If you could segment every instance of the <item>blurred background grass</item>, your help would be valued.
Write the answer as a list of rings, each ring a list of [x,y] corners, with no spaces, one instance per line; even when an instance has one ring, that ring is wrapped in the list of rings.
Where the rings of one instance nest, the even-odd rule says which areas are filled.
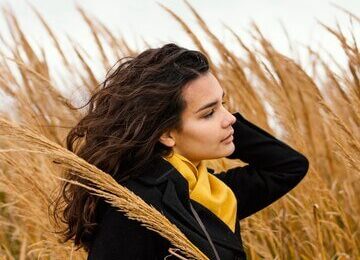
[[[289,41],[295,55],[286,55],[274,47],[254,22],[249,27],[252,43],[245,43],[241,37],[228,26],[227,29],[237,43],[237,50],[229,50],[193,7],[185,1],[189,12],[206,36],[205,40],[200,38],[183,18],[164,5],[160,5],[180,26],[197,49],[207,54],[210,59],[213,72],[227,93],[226,99],[229,111],[239,111],[251,121],[288,143],[307,156],[310,161],[310,168],[307,176],[296,188],[274,204],[241,222],[244,245],[250,259],[360,259],[360,237],[359,232],[360,200],[356,199],[359,193],[360,163],[360,130],[360,59],[358,34],[360,18],[349,11],[339,8],[338,13],[349,18],[349,24],[345,27],[322,24],[322,28],[336,41],[346,57],[345,66],[330,55],[326,58],[307,45],[306,57],[296,55],[298,46]],[[8,8],[3,11],[11,35],[10,39],[0,38],[0,69],[1,117],[28,127],[52,141],[64,146],[64,138],[69,130],[81,117],[84,110],[73,110],[96,91],[103,77],[98,76],[91,64],[95,62],[106,72],[118,58],[142,52],[128,43],[125,37],[119,36],[100,21],[79,7],[79,15],[88,26],[97,50],[96,55],[87,51],[75,39],[68,37],[72,53],[64,51],[62,43],[47,22],[34,7],[33,10],[53,43],[52,48],[63,71],[57,81],[53,77],[53,68],[48,65],[48,59],[43,48],[30,43],[29,36],[19,24],[20,17],[16,17]],[[18,149],[31,149],[31,144],[18,142],[0,130],[0,232],[0,258],[9,259],[87,259],[83,251],[75,251],[70,243],[60,244],[48,216],[47,207],[51,193],[59,184],[59,169],[44,155],[22,152]],[[218,171],[243,164],[239,161],[220,159],[207,162]],[[219,58],[216,62],[205,45],[205,41],[213,46]],[[158,47],[148,43],[144,40],[146,47]]]

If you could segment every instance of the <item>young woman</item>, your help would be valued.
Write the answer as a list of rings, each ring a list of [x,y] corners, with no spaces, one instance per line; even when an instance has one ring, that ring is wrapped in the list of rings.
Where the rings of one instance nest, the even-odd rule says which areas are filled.
[[[131,190],[162,213],[186,235],[189,240],[211,259],[247,259],[242,245],[239,221],[270,205],[295,187],[304,177],[308,169],[308,161],[305,156],[245,119],[240,113],[230,113],[224,106],[223,98],[226,94],[216,78],[211,72],[207,58],[201,52],[186,49],[171,43],[158,48],[146,50],[137,56],[121,62],[102,84],[102,88],[91,97],[88,114],[70,131],[67,140],[67,148],[111,175],[121,184]],[[173,259],[168,250],[171,244],[157,233],[142,226],[139,222],[129,219],[107,203],[78,186],[65,184],[61,195],[67,203],[61,219],[68,225],[64,235],[65,240],[73,239],[75,244],[89,252],[88,259],[92,260],[133,259]],[[204,160],[222,157],[241,160],[249,164],[216,174],[204,165]],[[83,140],[79,149],[74,146],[77,140]]]

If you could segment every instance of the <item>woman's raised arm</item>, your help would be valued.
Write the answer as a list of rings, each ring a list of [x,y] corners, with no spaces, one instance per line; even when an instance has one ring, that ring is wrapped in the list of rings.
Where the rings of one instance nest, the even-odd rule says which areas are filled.
[[[230,159],[239,159],[244,162],[248,163],[248,165],[227,170],[215,175],[228,185],[233,190],[238,202],[238,218],[243,219],[253,214],[269,205],[284,195],[296,186],[304,177],[308,171],[309,163],[308,159],[302,154],[250,122],[237,112],[233,114],[237,119],[233,125],[235,150],[232,154],[226,157]]]

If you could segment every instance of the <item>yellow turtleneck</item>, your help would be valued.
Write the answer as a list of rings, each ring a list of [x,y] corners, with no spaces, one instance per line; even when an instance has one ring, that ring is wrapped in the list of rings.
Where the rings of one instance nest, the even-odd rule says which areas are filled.
[[[162,157],[172,164],[182,175],[188,182],[190,198],[200,203],[211,211],[226,224],[228,225],[230,229],[234,232],[236,219],[237,201],[233,191],[228,186],[215,176],[208,172],[204,161],[201,160],[197,168],[193,163],[183,156],[174,152],[173,156],[169,157]]]

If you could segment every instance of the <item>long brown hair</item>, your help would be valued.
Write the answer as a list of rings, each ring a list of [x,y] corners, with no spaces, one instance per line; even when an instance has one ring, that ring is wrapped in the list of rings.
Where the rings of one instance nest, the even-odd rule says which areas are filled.
[[[169,154],[172,150],[158,141],[162,133],[170,129],[177,129],[181,131],[181,114],[187,105],[182,95],[183,88],[191,81],[209,71],[209,63],[207,57],[200,52],[180,47],[172,42],[159,48],[151,48],[144,51],[135,57],[125,57],[119,60],[115,69],[111,70],[99,89],[84,106],[89,105],[88,112],[68,134],[66,141],[67,148],[88,162],[114,177],[119,183],[135,175],[141,168],[145,167],[155,159]],[[82,247],[88,251],[99,221],[97,210],[100,203],[99,197],[88,193],[84,188],[65,182],[60,189],[51,208],[56,223],[62,222],[67,227],[60,232],[64,242],[72,239],[78,248]],[[65,178],[83,182],[85,181],[66,171]]]

